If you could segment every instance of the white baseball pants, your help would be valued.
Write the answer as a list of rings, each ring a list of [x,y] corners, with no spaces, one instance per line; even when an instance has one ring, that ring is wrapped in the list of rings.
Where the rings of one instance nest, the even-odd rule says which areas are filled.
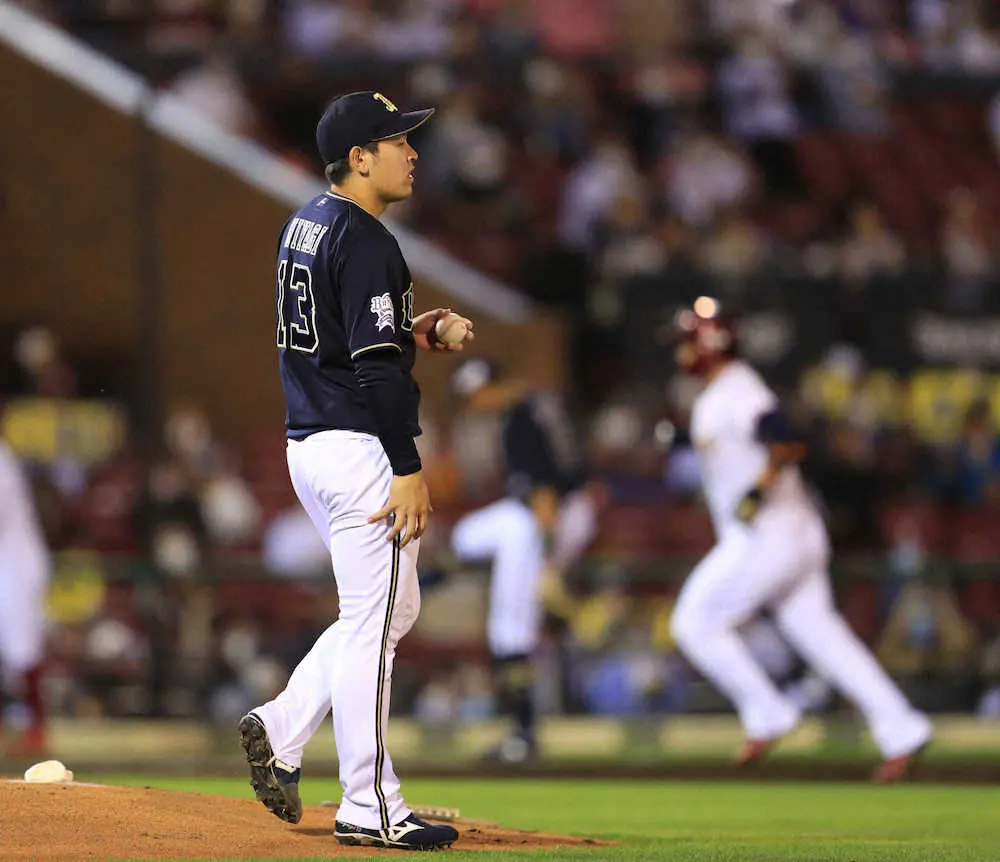
[[[302,504],[330,548],[339,597],[339,619],[324,632],[293,673],[285,690],[274,700],[254,710],[265,724],[276,758],[293,767],[301,766],[303,747],[318,728],[333,704],[334,726],[343,795],[337,819],[358,826],[384,830],[409,815],[385,743],[389,712],[392,669],[397,643],[416,621],[420,605],[417,571],[418,540],[400,549],[397,543],[387,541],[387,523],[368,525],[367,518],[386,504],[393,472],[378,438],[357,432],[325,431],[299,441],[288,441],[287,454],[291,482]]]
[[[749,739],[770,740],[790,731],[800,720],[800,712],[775,686],[742,642],[736,628],[766,606],[772,610],[776,623],[790,644],[808,663],[860,709],[884,758],[906,755],[931,738],[931,727],[927,717],[913,709],[908,701],[835,609],[827,571],[829,551],[825,529],[818,514],[804,507],[764,508],[750,528],[733,530],[697,565],[680,592],[672,619],[672,634],[685,655],[717,688],[732,700]]]
[[[487,640],[492,654],[497,657],[530,655],[538,644],[543,616],[540,583],[545,561],[545,546],[543,533],[534,514],[526,504],[515,498],[505,498],[465,515],[454,525],[451,541],[454,552],[464,560],[492,559],[490,597],[487,624]],[[568,495],[561,504],[555,529],[553,563],[561,568],[572,562],[591,543],[597,527],[596,511],[592,498],[583,490]]]
[[[515,498],[505,498],[468,514],[459,520],[453,529],[451,542],[454,551],[462,560],[492,559],[489,605],[487,620],[487,640],[492,655],[499,657],[531,654],[539,638],[542,619],[540,582],[545,556],[543,533],[533,513],[527,505]]]
[[[48,583],[49,565],[47,552],[33,537],[16,534],[11,530],[0,542],[0,669],[4,676],[0,683],[14,684],[22,674],[41,663],[44,657],[45,637],[45,600]]]

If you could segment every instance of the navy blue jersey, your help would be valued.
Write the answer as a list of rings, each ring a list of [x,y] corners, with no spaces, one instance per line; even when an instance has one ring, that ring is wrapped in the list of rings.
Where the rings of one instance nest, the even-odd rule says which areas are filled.
[[[508,490],[514,496],[525,497],[538,486],[550,486],[562,495],[581,486],[585,480],[585,472],[579,447],[569,418],[559,399],[551,393],[532,393],[517,403],[503,416],[502,431],[502,442],[508,477]]]
[[[402,405],[406,433],[416,437],[420,432],[418,421],[419,390],[411,374],[416,355],[412,328],[413,289],[410,275],[396,239],[379,221],[350,199],[326,191],[301,208],[285,225],[279,242],[277,280],[277,345],[287,409],[286,422],[289,437],[303,437],[320,430],[336,429],[360,431],[377,435],[378,430],[354,370],[355,359],[373,351],[399,351],[407,378],[408,404]]]

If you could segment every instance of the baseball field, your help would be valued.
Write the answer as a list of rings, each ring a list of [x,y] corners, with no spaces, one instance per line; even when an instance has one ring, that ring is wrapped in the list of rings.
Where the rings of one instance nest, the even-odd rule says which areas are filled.
[[[448,854],[455,862],[519,856],[555,860],[839,860],[858,862],[873,860],[1000,860],[1000,787],[922,784],[878,787],[860,783],[725,782],[511,779],[483,780],[407,780],[407,799],[413,804],[460,808],[463,837]],[[334,779],[305,779],[300,787],[307,810],[302,822],[292,827],[268,815],[255,801],[243,777],[199,778],[78,774],[76,786],[1,784],[0,797],[4,797],[1,842],[3,859],[117,858],[269,860],[383,855],[395,852],[340,848],[332,839],[333,810],[321,804],[339,799],[340,787]]]

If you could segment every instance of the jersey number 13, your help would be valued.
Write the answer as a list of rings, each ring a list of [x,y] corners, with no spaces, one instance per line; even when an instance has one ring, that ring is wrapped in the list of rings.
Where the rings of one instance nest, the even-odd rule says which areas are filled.
[[[319,341],[315,318],[316,312],[313,294],[311,272],[307,266],[283,260],[279,264],[277,278],[277,346],[282,349],[288,348],[310,354],[316,351]]]

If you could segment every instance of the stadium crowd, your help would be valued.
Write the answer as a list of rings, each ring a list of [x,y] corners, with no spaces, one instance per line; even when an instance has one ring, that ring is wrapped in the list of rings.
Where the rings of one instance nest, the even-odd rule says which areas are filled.
[[[401,104],[438,104],[439,118],[418,136],[420,194],[402,210],[401,219],[445,249],[569,315],[579,344],[622,350],[639,284],[654,280],[659,301],[679,300],[694,278],[711,294],[740,301],[773,274],[835,278],[845,315],[861,313],[868,279],[934,267],[939,275],[930,299],[939,307],[970,314],[991,309],[995,301],[1000,200],[1000,98],[1000,11],[986,0],[546,0],[153,0],[147,3],[94,0],[44,0],[28,4],[133,67],[227,129],[252,136],[296,164],[316,171],[313,122],[332,92],[379,86]],[[574,376],[593,405],[652,368],[595,367],[588,358],[598,351],[579,348]]]
[[[924,398],[918,373],[885,378],[873,370],[864,322],[884,283],[930,282],[919,302],[958,316],[997,311],[1000,186],[1000,16],[995,3],[936,0],[316,0],[33,0],[23,3],[137,69],[234,133],[251,135],[296,164],[315,171],[311,124],[331,92],[376,85],[402,104],[439,104],[440,116],[418,137],[420,196],[404,208],[402,220],[446,249],[566,314],[575,332],[575,393],[593,472],[614,509],[697,507],[697,471],[685,430],[693,382],[674,372],[665,351],[631,349],[634,318],[651,308],[663,319],[699,292],[751,307],[760,286],[780,281],[808,291],[822,283],[834,310],[828,347],[807,370],[797,366],[782,388],[811,436],[809,475],[823,498],[838,552],[874,560],[856,600],[868,609],[853,619],[892,671],[910,677],[925,705],[1000,713],[1000,596],[995,565],[958,581],[950,553],[961,544],[966,561],[990,556],[962,536],[982,536],[983,526],[943,538],[927,524],[994,515],[1000,502],[1000,404],[989,377],[975,369],[955,371]],[[277,690],[307,636],[284,635],[260,608],[237,604],[222,614],[208,597],[213,579],[259,553],[271,574],[305,579],[323,572],[326,556],[297,510],[273,434],[239,452],[218,439],[196,404],[172,408],[148,471],[133,439],[128,390],[111,365],[75,363],[43,327],[20,332],[4,367],[4,398],[107,401],[116,405],[104,424],[120,429],[110,450],[37,453],[31,460],[50,539],[64,555],[66,585],[54,605],[64,622],[54,628],[52,692],[58,709],[80,713],[193,713],[208,696],[214,716],[228,719]],[[632,714],[714,704],[674,653],[667,632],[671,593],[650,569],[601,552],[581,577],[573,612],[559,627],[540,688],[549,708]],[[426,421],[422,446],[429,473],[459,477],[442,491],[444,508],[464,508],[497,492],[496,429],[465,415],[448,428]],[[481,661],[449,657],[432,673],[401,667],[398,702],[430,722],[489,714],[491,694]],[[755,634],[774,669],[817,707],[825,703],[822,685],[800,678],[765,625]],[[128,598],[94,573],[117,555],[136,555],[149,562]],[[330,596],[307,585],[318,628]],[[157,630],[177,647],[166,657]],[[151,696],[150,675],[168,680]]]

